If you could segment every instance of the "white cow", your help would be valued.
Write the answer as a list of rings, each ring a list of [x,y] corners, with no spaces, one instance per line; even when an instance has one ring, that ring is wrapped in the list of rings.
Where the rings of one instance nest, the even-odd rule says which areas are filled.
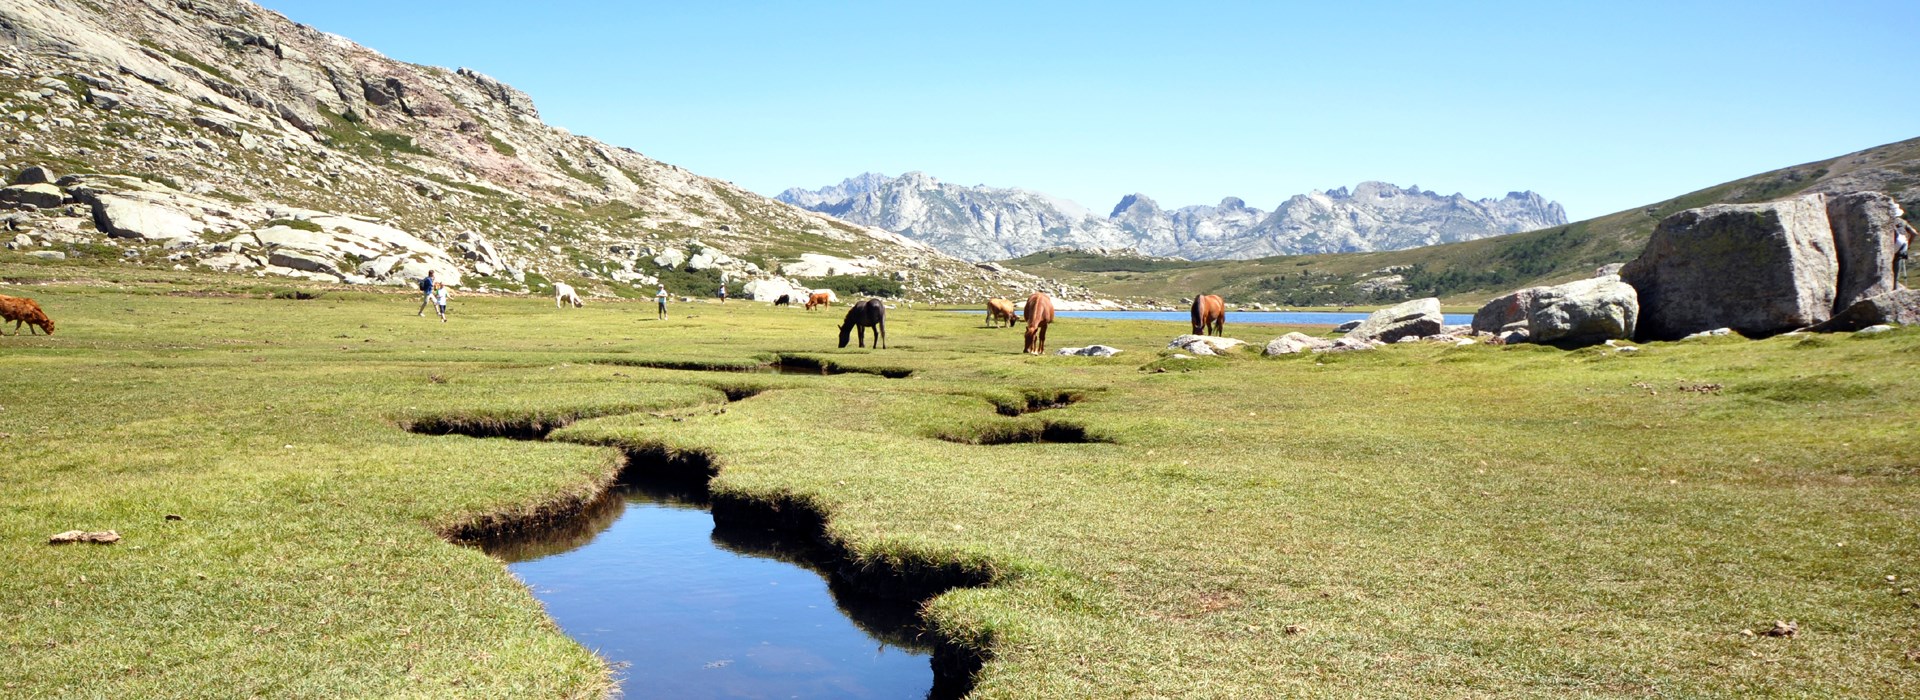
[[[574,288],[565,283],[556,283],[554,285],[556,304],[556,308],[564,308],[567,303],[571,303],[576,308],[584,306],[583,302]]]

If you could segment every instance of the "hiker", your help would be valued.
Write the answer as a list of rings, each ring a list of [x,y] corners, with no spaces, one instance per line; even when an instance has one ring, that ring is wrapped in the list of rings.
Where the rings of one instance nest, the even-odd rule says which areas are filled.
[[[718,295],[721,305],[725,303],[727,296],[727,290],[724,282],[719,286]]]
[[[430,270],[424,278],[422,278],[419,284],[419,288],[422,293],[422,301],[417,316],[424,317],[424,312],[430,305],[434,303],[435,289],[438,283],[435,278],[435,272]]]
[[[1896,249],[1894,261],[1894,280],[1898,285],[1906,275],[1911,244],[1916,236],[1916,229],[1910,224],[1900,217],[1900,209],[1896,203],[1895,234]]]
[[[667,291],[662,284],[655,296],[658,308],[657,315],[657,320],[666,320],[668,317],[667,308],[667,304],[669,296]]]
[[[436,306],[438,315],[444,324],[447,320],[446,314],[449,294],[449,288],[442,283],[436,282],[433,286],[433,291],[431,295]]]

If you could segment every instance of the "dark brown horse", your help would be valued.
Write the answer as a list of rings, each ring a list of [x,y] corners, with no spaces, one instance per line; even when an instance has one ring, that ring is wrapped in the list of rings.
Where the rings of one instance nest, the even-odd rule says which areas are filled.
[[[1191,311],[1192,334],[1217,336],[1224,332],[1225,308],[1223,299],[1216,295],[1201,295],[1194,299]]]
[[[986,301],[987,311],[987,322],[989,327],[999,327],[995,324],[1003,319],[1006,327],[1011,328],[1019,319],[1013,303],[1009,300],[1000,298],[993,298]]]
[[[1026,303],[1025,312],[1027,323],[1025,334],[1025,348],[1024,352],[1037,355],[1044,354],[1047,328],[1054,319],[1054,308],[1050,298],[1044,293],[1036,292],[1030,296]]]
[[[865,348],[866,329],[870,327],[874,329],[875,349],[885,348],[885,307],[881,300],[871,298],[851,305],[839,330],[839,347],[845,348],[857,328],[859,335],[859,347]]]

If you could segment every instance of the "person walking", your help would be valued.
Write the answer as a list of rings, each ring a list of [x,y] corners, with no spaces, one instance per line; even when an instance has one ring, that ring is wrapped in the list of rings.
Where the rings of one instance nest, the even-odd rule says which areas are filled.
[[[668,320],[667,304],[669,296],[667,291],[662,284],[658,290],[655,296],[657,304],[657,320]]]
[[[448,320],[446,315],[449,296],[449,288],[443,284],[436,282],[434,286],[434,290],[432,294],[440,320],[444,323]]]
[[[724,304],[727,298],[727,288],[724,282],[719,286],[718,295],[720,303]]]
[[[1907,272],[1911,246],[1915,238],[1920,232],[1916,232],[1915,227],[1901,218],[1902,212],[1897,203],[1895,209],[1895,236],[1896,250],[1894,260],[1894,282],[1899,285],[1904,279]]]
[[[417,316],[424,317],[424,311],[435,302],[435,288],[438,283],[435,277],[435,272],[430,270],[424,278],[419,282],[419,288],[422,293],[422,301]]]

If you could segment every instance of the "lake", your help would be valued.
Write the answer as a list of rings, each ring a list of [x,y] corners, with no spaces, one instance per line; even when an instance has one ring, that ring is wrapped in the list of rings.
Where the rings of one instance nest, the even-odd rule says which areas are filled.
[[[1365,312],[1260,311],[1228,311],[1226,324],[1269,325],[1337,325],[1356,320],[1364,320],[1370,314]],[[1056,318],[1081,318],[1191,322],[1190,311],[1063,311],[1056,311]],[[1444,314],[1444,323],[1451,325],[1469,324],[1472,320],[1472,314]],[[984,314],[985,310],[959,310],[960,313]]]

